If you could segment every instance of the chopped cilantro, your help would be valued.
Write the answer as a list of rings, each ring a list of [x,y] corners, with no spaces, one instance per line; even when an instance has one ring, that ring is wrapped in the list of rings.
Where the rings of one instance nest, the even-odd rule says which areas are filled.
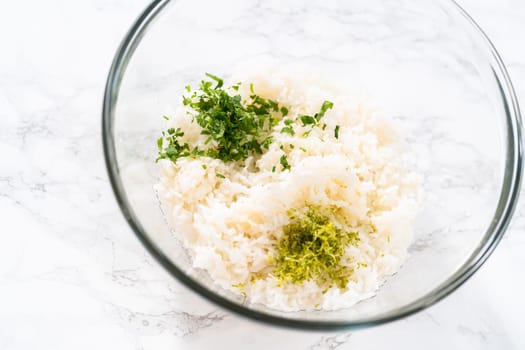
[[[307,115],[300,115],[299,117],[303,124],[303,126],[310,125],[315,125],[317,122],[315,118],[311,116]]]
[[[291,168],[288,162],[286,155],[283,154],[280,158],[280,163],[282,167],[282,171],[286,170],[290,170]]]
[[[201,81],[198,91],[194,91],[183,97],[183,104],[190,108],[195,122],[202,128],[201,135],[209,135],[204,144],[208,145],[214,140],[214,146],[207,149],[192,148],[180,140],[185,134],[179,129],[170,128],[162,141],[156,142],[166,147],[159,149],[159,159],[170,159],[175,162],[178,158],[192,156],[204,156],[219,159],[225,162],[232,161],[241,161],[254,154],[263,154],[263,148],[268,149],[273,140],[269,133],[280,120],[272,113],[288,112],[287,108],[278,104],[278,102],[258,96],[253,93],[253,85],[249,86],[252,93],[249,101],[243,103],[240,95],[231,95],[223,88],[224,80],[210,73],[205,73],[212,81]],[[237,90],[241,83],[232,86],[232,90]]]
[[[272,136],[268,136],[262,143],[262,146],[267,149],[268,149],[270,145],[273,141],[273,137]]]
[[[320,109],[320,111],[313,116],[305,115],[299,115],[299,119],[303,122],[303,126],[310,125],[317,125],[319,121],[325,114],[327,110],[333,108],[333,103],[329,101],[324,101]]]
[[[276,101],[256,95],[253,84],[250,84],[250,95],[248,101],[243,101],[241,95],[236,94],[242,83],[236,83],[229,88],[224,88],[224,79],[210,73],[205,74],[212,81],[202,80],[197,90],[192,90],[190,84],[185,87],[188,94],[182,97],[182,104],[187,107],[192,118],[201,128],[201,135],[207,136],[204,143],[208,148],[191,147],[187,142],[183,142],[184,132],[179,128],[168,128],[157,141],[159,153],[157,160],[162,159],[169,159],[174,162],[180,157],[208,157],[217,159],[227,162],[231,161],[240,163],[251,156],[261,154],[268,149],[273,142],[273,138],[270,134],[282,118],[285,126],[281,128],[281,133],[296,134],[293,125],[296,121],[286,117],[289,113],[288,107],[281,105]],[[324,101],[319,112],[313,116],[307,115],[299,115],[298,119],[302,122],[303,127],[309,125],[313,127],[319,125],[319,121],[334,104],[329,101]],[[283,170],[291,170],[285,154],[279,159]],[[311,128],[301,135],[306,137],[312,132]],[[336,127],[336,139],[338,136],[338,127]],[[163,116],[166,121],[170,118]],[[223,177],[220,173],[217,177]],[[284,149],[282,144],[279,148]]]
[[[291,135],[294,135],[295,133],[294,129],[290,126],[286,126],[281,129],[281,133],[287,133]]]
[[[338,125],[337,124],[334,131],[334,135],[337,140],[339,138],[339,134],[340,126]]]
[[[315,115],[315,119],[318,121],[325,115],[326,111],[333,108],[333,102],[328,101],[324,101],[319,112]]]
[[[225,176],[224,175],[220,173],[216,173],[216,177],[220,178],[225,179]]]
[[[333,108],[333,102],[328,101],[324,101],[320,109],[320,111],[313,116],[305,115],[299,115],[299,118],[303,124],[303,126],[309,125],[313,125],[313,126],[317,125],[320,120],[325,114],[329,109]],[[323,129],[323,131],[326,127],[324,124]]]
[[[217,84],[214,89],[219,89],[223,86],[224,80],[214,75],[209,73],[205,73],[205,75],[217,82]]]

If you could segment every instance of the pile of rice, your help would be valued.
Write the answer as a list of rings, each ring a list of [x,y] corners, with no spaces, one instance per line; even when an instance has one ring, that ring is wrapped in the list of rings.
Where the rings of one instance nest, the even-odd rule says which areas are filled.
[[[328,125],[324,130],[316,126],[307,138],[300,135],[311,128],[295,125],[295,136],[280,132],[282,123],[276,126],[272,134],[275,140],[263,155],[247,159],[245,167],[211,158],[179,158],[176,163],[165,159],[160,161],[160,180],[156,188],[169,224],[191,254],[194,266],[206,270],[218,285],[235,293],[246,295],[248,301],[284,311],[319,309],[329,310],[348,307],[363,299],[373,296],[386,277],[396,272],[406,258],[413,231],[413,223],[418,207],[418,176],[406,170],[403,141],[394,123],[362,104],[361,99],[310,74],[299,74],[277,69],[260,71],[243,71],[230,82],[243,82],[239,91],[245,97],[250,96],[249,85],[253,83],[256,94],[289,107],[289,116],[293,118],[300,114],[314,115],[325,99],[335,104],[321,120]],[[346,247],[344,263],[355,270],[346,288],[331,287],[327,292],[313,281],[296,284],[279,285],[271,273],[270,259],[289,219],[287,212],[293,208],[303,208],[307,204],[340,207],[347,218],[345,230],[359,233],[360,244]],[[204,148],[205,136],[200,135],[200,129],[182,104],[168,122],[168,127],[179,127],[185,132],[184,141]],[[279,146],[291,144],[296,147],[284,147],[291,170],[281,171],[280,158],[283,153]],[[339,138],[334,135],[335,125],[340,125]],[[251,278],[265,271],[263,279]],[[224,174],[225,179],[218,177],[216,173]]]

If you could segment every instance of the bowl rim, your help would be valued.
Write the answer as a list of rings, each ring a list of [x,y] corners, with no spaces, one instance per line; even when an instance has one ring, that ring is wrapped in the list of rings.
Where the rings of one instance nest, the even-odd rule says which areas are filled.
[[[113,123],[120,85],[128,64],[143,36],[162,10],[171,0],[153,0],[143,11],[130,28],[116,51],[106,82],[102,110],[102,135],[105,163],[112,189],[121,211],[132,230],[151,255],[173,276],[186,286],[206,299],[230,311],[253,320],[275,325],[301,329],[318,330],[351,330],[369,327],[397,320],[422,310],[434,304],[450,294],[470,278],[482,265],[492,253],[502,238],[509,224],[518,201],[523,169],[523,145],[521,116],[515,92],[510,78],[502,60],[491,41],[480,27],[464,9],[454,0],[448,0],[459,12],[473,28],[484,42],[488,53],[492,55],[495,64],[491,68],[498,82],[505,112],[507,140],[505,168],[501,192],[493,218],[481,241],[468,259],[448,278],[429,292],[408,304],[380,315],[356,321],[332,320],[302,320],[282,317],[248,308],[222,297],[189,276],[176,266],[148,236],[130,206],[120,177],[116,159],[115,144],[113,134]]]

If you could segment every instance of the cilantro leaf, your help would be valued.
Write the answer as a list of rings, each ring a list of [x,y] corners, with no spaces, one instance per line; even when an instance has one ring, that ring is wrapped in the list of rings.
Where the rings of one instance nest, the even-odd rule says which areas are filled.
[[[315,119],[318,121],[324,116],[327,111],[328,110],[333,108],[333,102],[329,101],[324,101],[319,112],[315,115]]]
[[[217,82],[215,89],[218,89],[222,87],[224,82],[223,79],[220,78],[214,75],[209,73],[205,73],[205,75]]]
[[[290,170],[291,168],[289,163],[288,162],[286,155],[283,154],[280,158],[280,163],[282,167],[282,171],[286,170]]]
[[[303,126],[310,125],[314,125],[318,122],[317,121],[314,117],[307,115],[300,115],[299,117],[303,124]]]
[[[286,126],[281,129],[281,133],[287,133],[291,135],[294,135],[295,133],[294,129],[290,126]]]

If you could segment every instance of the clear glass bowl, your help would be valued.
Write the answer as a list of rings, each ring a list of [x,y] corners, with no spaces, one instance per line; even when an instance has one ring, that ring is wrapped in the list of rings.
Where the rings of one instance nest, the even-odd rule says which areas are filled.
[[[485,261],[504,234],[517,201],[522,169],[522,142],[520,113],[511,83],[497,52],[477,24],[453,1],[417,0],[334,1],[272,0],[174,1],[160,0],[152,3],[135,22],[117,52],[108,77],[103,106],[103,136],[106,161],[112,186],[124,216],[147,250],[176,278],[204,297],[234,312],[273,324],[315,329],[360,328],[394,320],[430,306],[450,293],[468,279]],[[162,117],[168,107],[176,104],[186,84],[198,82],[207,71],[227,77],[238,63],[268,61],[290,64],[311,64],[340,79],[358,84],[387,114],[403,123],[415,160],[414,167],[424,176],[424,206],[417,220],[415,239],[409,250],[410,256],[398,273],[387,280],[376,296],[347,309],[327,312],[280,312],[257,305],[244,304],[242,299],[215,286],[205,272],[194,270],[186,252],[167,226],[153,188],[159,175],[156,165],[156,140],[164,126]]]

